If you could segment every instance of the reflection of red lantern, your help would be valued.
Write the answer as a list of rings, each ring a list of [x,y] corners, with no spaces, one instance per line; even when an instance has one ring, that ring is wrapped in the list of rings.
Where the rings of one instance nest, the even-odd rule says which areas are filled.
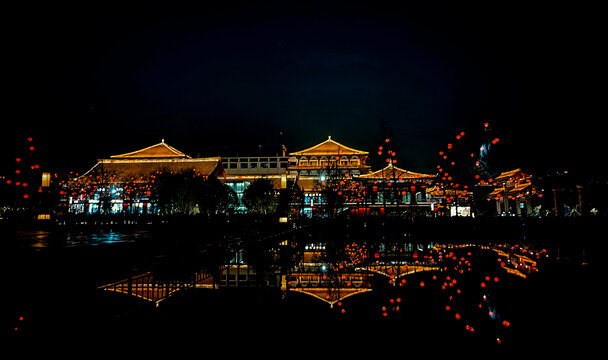
[[[458,312],[457,314],[456,312],[455,317],[457,320],[460,320],[460,316]]]

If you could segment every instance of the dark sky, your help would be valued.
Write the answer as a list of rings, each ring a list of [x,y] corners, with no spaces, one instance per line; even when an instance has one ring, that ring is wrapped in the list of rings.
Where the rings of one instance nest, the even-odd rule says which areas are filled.
[[[284,143],[290,152],[316,144],[329,136],[347,145],[373,152],[382,137],[382,122],[390,128],[399,147],[400,163],[419,171],[434,166],[435,155],[462,130],[472,134],[487,120],[500,138],[500,166],[535,169],[578,168],[595,171],[601,169],[605,112],[599,107],[603,78],[599,71],[601,40],[598,9],[553,3],[548,6],[499,2],[492,5],[404,5],[376,2],[306,2],[284,1],[191,8],[110,6],[104,3],[86,6],[11,7],[5,12],[4,37],[4,99],[2,169],[10,168],[25,136],[35,136],[43,167],[83,169],[92,166],[97,158],[126,152],[164,141],[191,155],[210,156],[221,154],[257,155],[260,144],[265,152],[276,153]]]

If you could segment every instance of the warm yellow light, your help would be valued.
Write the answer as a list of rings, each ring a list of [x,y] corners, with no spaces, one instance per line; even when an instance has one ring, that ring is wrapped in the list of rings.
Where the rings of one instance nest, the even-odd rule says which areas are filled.
[[[50,185],[50,177],[51,177],[49,172],[43,172],[42,175],[42,179],[41,186],[44,187],[49,187]]]
[[[287,223],[287,217],[280,217],[279,220],[280,223]]]

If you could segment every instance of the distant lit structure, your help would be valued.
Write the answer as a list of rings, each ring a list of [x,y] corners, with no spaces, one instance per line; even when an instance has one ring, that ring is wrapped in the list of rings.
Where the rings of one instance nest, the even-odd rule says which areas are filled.
[[[257,178],[265,178],[271,181],[276,189],[285,188],[287,179],[288,158],[277,156],[234,156],[232,157],[222,157],[221,160],[225,174],[221,180],[233,190],[235,191],[240,203],[245,189]],[[247,209],[242,204],[237,210],[244,211]],[[291,176],[289,180],[294,180],[296,176]]]
[[[330,135],[328,139],[318,144],[306,149],[290,153],[289,156],[289,173],[301,176],[307,176],[320,177],[327,173],[329,167],[337,169],[340,173],[355,176],[365,174],[370,171],[370,167],[366,163],[369,153],[365,151],[354,149],[332,140]]]
[[[379,208],[392,207],[403,205],[413,206],[430,209],[431,208],[430,195],[426,192],[432,185],[434,181],[435,175],[414,172],[402,169],[391,164],[382,169],[370,173],[357,176],[356,179],[362,182],[366,190],[366,207]]]
[[[532,200],[534,196],[543,196],[532,183],[532,176],[519,168],[507,172],[503,172],[494,179],[494,190],[488,194],[488,200],[495,200],[496,204],[496,214],[506,216],[526,216],[531,214]]]
[[[220,157],[200,158],[192,158],[163,142],[128,153],[112,156],[108,159],[101,159],[88,171],[64,186],[63,195],[63,200],[68,206],[69,212],[76,213],[107,213],[150,214],[156,211],[152,195],[154,180],[157,175],[164,172],[177,173],[185,171],[191,171],[197,175],[205,177],[213,176],[220,177],[225,176]]]

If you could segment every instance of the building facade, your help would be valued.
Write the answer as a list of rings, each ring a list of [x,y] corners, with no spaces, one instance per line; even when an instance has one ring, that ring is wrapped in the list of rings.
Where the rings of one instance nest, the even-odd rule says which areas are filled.
[[[532,212],[532,200],[534,196],[540,194],[538,188],[532,184],[532,176],[519,168],[507,172],[503,172],[494,179],[494,189],[488,195],[488,200],[495,200],[496,206],[496,214],[503,216],[529,216]]]
[[[149,214],[157,212],[156,205],[152,198],[155,180],[160,175],[164,173],[178,173],[186,171],[190,171],[197,176],[205,178],[210,176],[223,177],[224,173],[220,157],[200,158],[193,158],[163,142],[132,152],[111,156],[105,159],[99,159],[93,167],[81,176],[67,183],[62,191],[62,200],[71,213],[83,213],[87,214],[104,213]]]

